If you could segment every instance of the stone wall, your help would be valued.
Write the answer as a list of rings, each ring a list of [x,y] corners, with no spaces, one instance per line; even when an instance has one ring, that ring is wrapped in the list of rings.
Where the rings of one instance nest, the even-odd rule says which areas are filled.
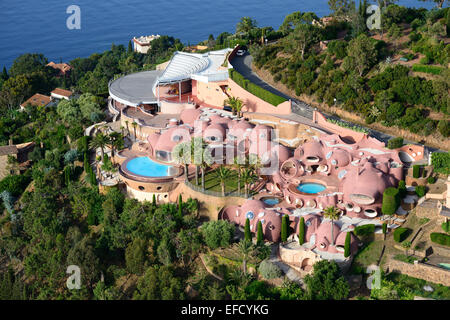
[[[446,286],[450,286],[450,270],[446,270],[438,267],[426,264],[420,263],[411,264],[401,261],[395,260],[391,257],[386,264],[384,268],[390,272],[398,272],[416,278],[422,279],[429,282],[441,284]]]
[[[222,208],[227,206],[234,205],[241,205],[247,200],[242,197],[217,197],[205,194],[194,190],[189,187],[185,183],[180,183],[178,187],[174,190],[169,193],[169,202],[176,202],[178,198],[179,194],[181,194],[184,201],[190,197],[198,200],[200,204],[200,215],[207,217],[211,220],[218,220],[218,215]]]

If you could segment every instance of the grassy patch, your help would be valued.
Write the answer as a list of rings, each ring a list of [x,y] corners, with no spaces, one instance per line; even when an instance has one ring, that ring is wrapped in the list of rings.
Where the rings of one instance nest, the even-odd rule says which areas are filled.
[[[386,279],[395,283],[397,290],[411,290],[415,295],[430,298],[442,300],[450,300],[450,287],[445,286],[438,284],[431,283],[424,280],[411,277],[402,274],[396,273],[391,273],[385,277]],[[422,288],[426,285],[430,285],[434,290],[433,292],[427,292]]]
[[[414,64],[412,68],[413,71],[418,72],[422,72],[431,74],[435,75],[439,75],[444,69],[444,68],[436,66],[426,65],[418,64]]]
[[[394,259],[408,263],[413,264],[416,259],[412,256],[408,256],[404,254],[398,254],[394,256]]]
[[[220,180],[216,174],[215,170],[205,173],[205,189],[208,190],[218,192],[222,192]],[[232,170],[229,178],[225,182],[225,193],[238,192],[238,176],[236,171]],[[244,185],[241,181],[241,193],[244,194]],[[189,181],[195,185],[195,177]],[[201,175],[199,175],[199,186],[201,186]]]
[[[357,274],[364,273],[367,267],[372,264],[376,264],[381,254],[382,249],[383,245],[383,241],[374,241],[369,243],[360,250],[356,255],[353,261],[352,266],[352,272]]]

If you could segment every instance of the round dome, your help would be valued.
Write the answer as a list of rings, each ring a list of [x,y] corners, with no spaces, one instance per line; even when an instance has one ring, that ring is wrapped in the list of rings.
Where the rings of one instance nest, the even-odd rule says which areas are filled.
[[[194,123],[194,121],[198,119],[202,113],[203,112],[199,109],[186,109],[182,111],[180,115],[180,119],[183,123],[191,125],[195,124]]]

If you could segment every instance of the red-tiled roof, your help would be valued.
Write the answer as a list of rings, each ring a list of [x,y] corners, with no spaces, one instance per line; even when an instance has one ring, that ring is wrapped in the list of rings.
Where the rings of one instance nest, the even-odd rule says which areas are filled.
[[[59,88],[57,88],[55,89],[50,93],[62,96],[68,97],[72,96],[73,93],[71,91]]]
[[[22,107],[26,107],[29,104],[33,106],[44,106],[48,105],[51,101],[51,97],[40,94],[35,94],[27,100],[21,104]]]

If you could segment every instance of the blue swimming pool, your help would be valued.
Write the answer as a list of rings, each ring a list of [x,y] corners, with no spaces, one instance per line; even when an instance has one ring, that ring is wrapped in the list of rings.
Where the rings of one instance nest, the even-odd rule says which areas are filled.
[[[315,194],[320,192],[326,189],[326,188],[324,185],[316,183],[301,183],[301,184],[297,186],[297,190],[298,190],[301,192],[311,194]]]
[[[148,177],[164,177],[171,176],[172,166],[159,163],[152,160],[148,157],[137,157],[130,160],[126,165],[126,169],[132,173],[138,175]]]

